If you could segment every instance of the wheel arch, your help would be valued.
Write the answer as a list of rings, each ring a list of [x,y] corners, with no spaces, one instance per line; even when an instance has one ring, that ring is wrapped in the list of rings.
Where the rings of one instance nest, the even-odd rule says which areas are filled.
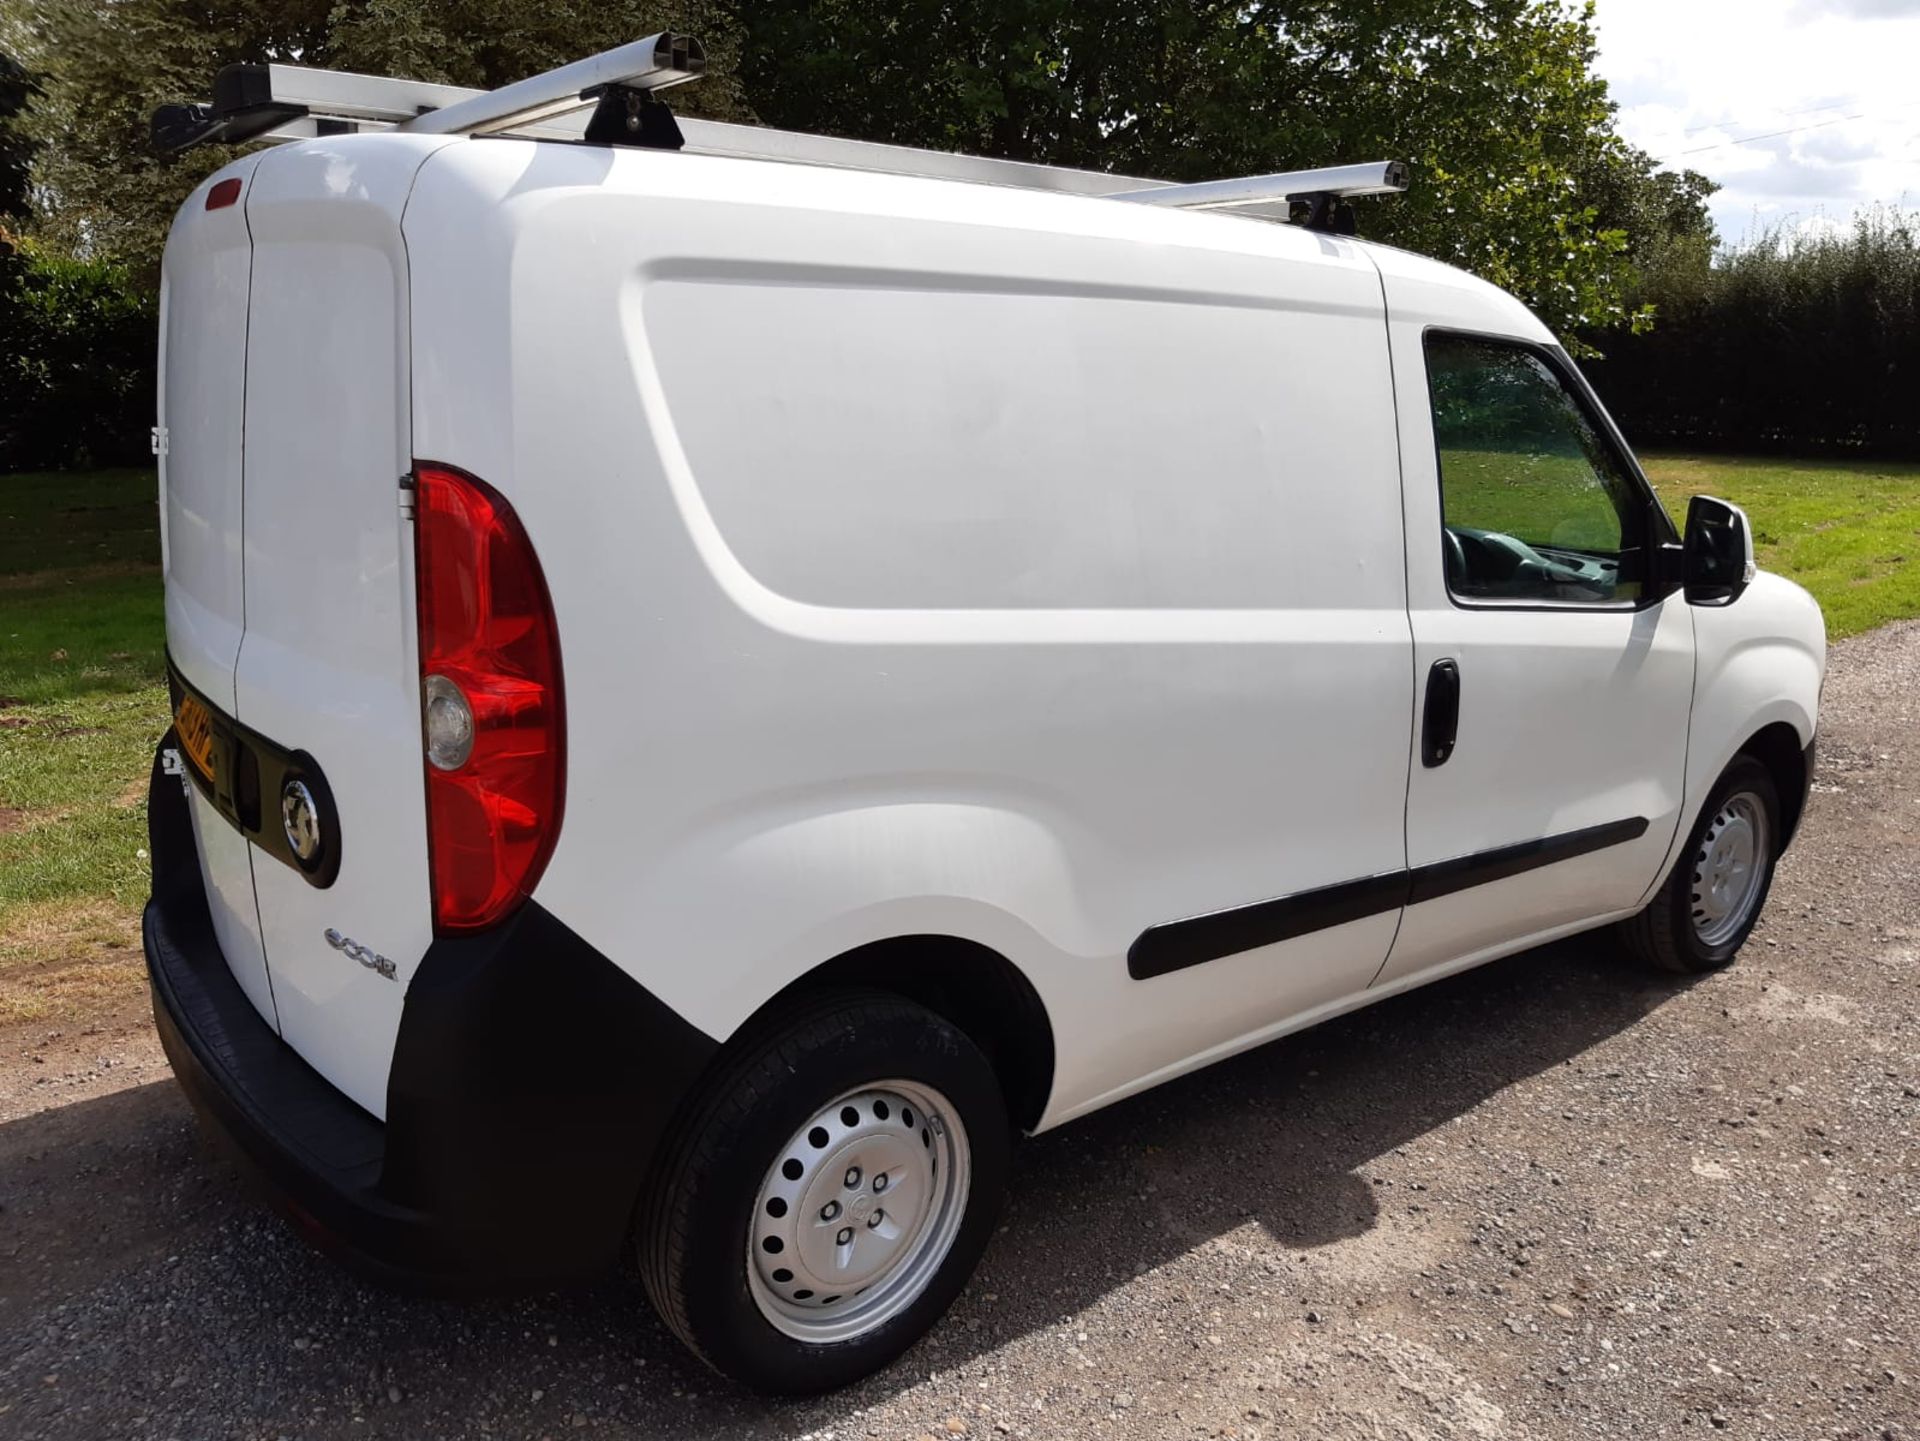
[[[805,996],[842,988],[865,987],[899,995],[937,1013],[966,1033],[986,1055],[1000,1081],[1011,1119],[1024,1130],[1034,1129],[1044,1112],[1053,1087],[1056,1052],[1053,1028],[1043,1001],[1023,972],[1002,954],[976,941],[939,933],[892,937],[863,944],[819,964],[776,993],[743,1024],[744,1031]]]
[[[1775,850],[1776,855],[1784,851],[1794,834],[1804,809],[1808,792],[1811,745],[1803,748],[1799,733],[1786,721],[1775,721],[1763,727],[1742,743],[1737,753],[1751,756],[1767,768],[1774,781],[1781,809],[1781,832]]]

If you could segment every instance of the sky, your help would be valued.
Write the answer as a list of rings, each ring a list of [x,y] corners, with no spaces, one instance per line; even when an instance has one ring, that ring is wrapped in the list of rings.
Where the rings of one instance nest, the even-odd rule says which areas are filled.
[[[1598,67],[1619,107],[1618,125],[1623,136],[1669,166],[1698,169],[1724,187],[1709,203],[1722,240],[1736,244],[1757,228],[1845,223],[1859,206],[1882,201],[1920,210],[1920,0],[1597,0]]]

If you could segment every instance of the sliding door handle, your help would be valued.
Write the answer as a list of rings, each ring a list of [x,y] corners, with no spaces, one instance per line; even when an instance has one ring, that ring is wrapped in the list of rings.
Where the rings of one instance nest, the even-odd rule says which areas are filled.
[[[1424,705],[1421,753],[1423,766],[1433,768],[1445,763],[1453,752],[1457,736],[1460,698],[1460,676],[1457,662],[1451,658],[1435,661],[1429,671]]]

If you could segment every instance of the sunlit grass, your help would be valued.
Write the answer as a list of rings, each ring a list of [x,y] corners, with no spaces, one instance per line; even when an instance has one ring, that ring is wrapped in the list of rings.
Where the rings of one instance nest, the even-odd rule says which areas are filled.
[[[1920,465],[1770,460],[1652,454],[1640,460],[1676,523],[1682,522],[1690,496],[1710,493],[1746,508],[1753,526],[1759,565],[1798,581],[1821,603],[1832,638],[1850,635],[1920,611]],[[1606,550],[1619,544],[1619,530],[1606,503],[1592,485],[1592,470],[1578,457],[1449,450],[1442,456],[1448,522],[1505,532],[1533,543]]]
[[[147,888],[144,777],[167,715],[154,479],[149,472],[0,476],[0,1020],[61,1019],[138,988],[137,916]]]
[[[1837,638],[1920,613],[1920,465],[1768,460],[1652,454],[1641,459],[1669,511],[1679,520],[1692,494],[1713,494],[1745,508],[1754,527],[1758,564],[1804,584],[1824,608],[1830,637]]]

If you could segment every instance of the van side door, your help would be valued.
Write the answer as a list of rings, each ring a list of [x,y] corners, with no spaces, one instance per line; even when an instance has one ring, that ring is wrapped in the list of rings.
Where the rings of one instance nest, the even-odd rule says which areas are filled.
[[[1431,298],[1415,292],[1412,305],[1390,321],[1401,423],[1409,607],[1415,645],[1415,731],[1407,804],[1408,908],[1378,985],[1500,954],[1636,907],[1657,879],[1681,813],[1694,656],[1693,618],[1678,594],[1664,599],[1648,577],[1652,548],[1673,534],[1638,469],[1564,354],[1538,337],[1486,335],[1433,324]]]

